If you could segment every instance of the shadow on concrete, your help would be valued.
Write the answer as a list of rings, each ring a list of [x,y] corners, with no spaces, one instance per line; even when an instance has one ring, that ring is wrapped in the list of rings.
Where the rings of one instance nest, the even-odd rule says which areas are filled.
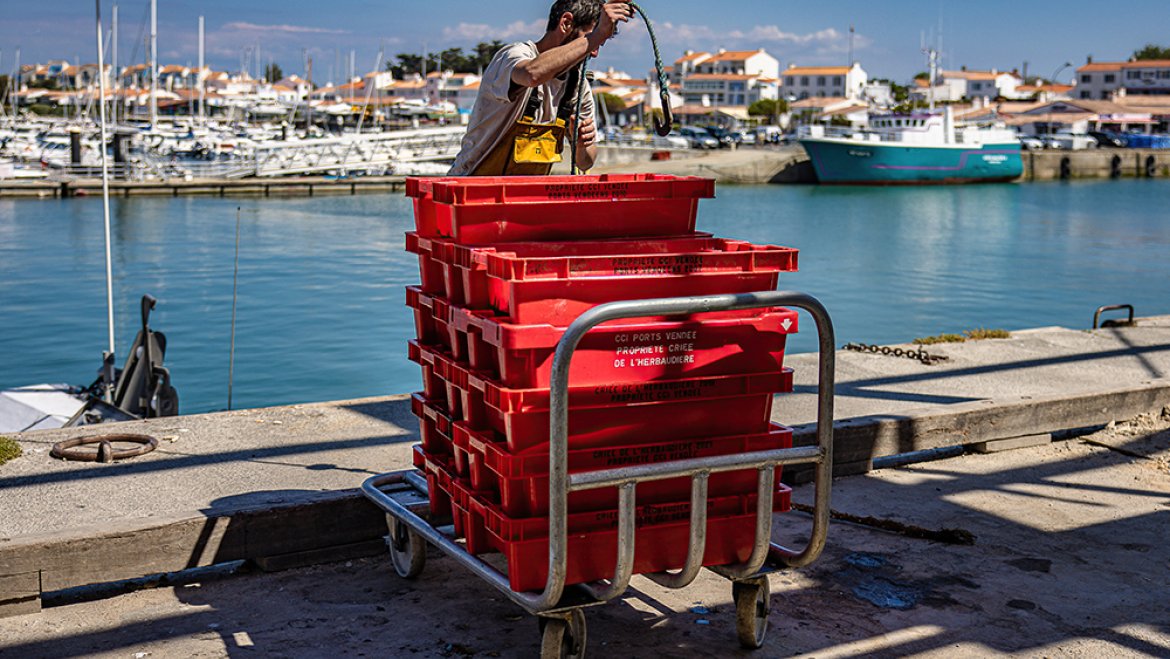
[[[266,462],[315,470],[340,468],[330,464],[306,465],[276,461],[272,459],[287,456],[302,456],[341,450],[393,445],[418,441],[418,433],[403,431],[404,434],[318,442],[263,448],[251,448],[200,455],[186,454],[163,448],[135,461],[120,463],[114,466],[87,467],[66,471],[12,477],[0,478],[0,489],[22,487],[71,481],[161,472],[235,462]],[[363,470],[348,470],[358,473],[370,473]]]
[[[800,574],[812,581],[793,588],[790,575],[774,577],[772,630],[761,656],[831,653],[836,656],[891,657],[964,648],[967,652],[1045,654],[1060,646],[1076,655],[1078,641],[1098,642],[1084,652],[1120,651],[1165,657],[1170,649],[1170,606],[1162,586],[1170,551],[1164,536],[1170,525],[1170,493],[1130,485],[1075,482],[1101,469],[1141,462],[1138,458],[1106,450],[975,475],[939,463],[915,468],[906,483],[872,479],[842,480],[837,504],[861,507],[847,512],[882,516],[931,527],[959,525],[978,536],[975,547],[950,546],[907,538],[866,527],[834,523],[826,555]],[[202,610],[127,624],[93,633],[66,633],[38,643],[2,647],[13,656],[62,656],[136,649],[180,639],[208,638],[207,652],[237,656],[271,653],[294,657],[343,656],[534,656],[539,640],[535,623],[467,571],[433,554],[427,570],[417,582],[398,581],[384,559],[311,569],[285,575],[253,575],[174,591],[179,602]],[[623,601],[589,611],[591,648],[603,657],[736,656],[730,589],[719,584],[699,603],[683,595],[668,603],[645,590],[631,592]],[[962,503],[975,495],[1022,497],[1013,515]],[[274,496],[295,501],[303,492],[260,493],[218,502],[209,511],[244,508]],[[808,530],[806,518],[783,516],[776,538],[793,544]],[[1097,522],[1100,507],[1135,508],[1148,499],[1167,507]],[[1140,452],[1165,451],[1166,434],[1155,440],[1137,436],[1123,447]],[[1039,504],[1045,499],[1084,507],[1065,508],[1060,518]],[[1036,522],[1047,514],[1054,530],[1043,531]],[[1104,494],[1128,498],[1094,500]]]

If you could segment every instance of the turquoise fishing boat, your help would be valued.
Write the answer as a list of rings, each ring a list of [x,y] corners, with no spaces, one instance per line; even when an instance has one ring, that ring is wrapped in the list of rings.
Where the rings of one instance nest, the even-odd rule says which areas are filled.
[[[956,126],[949,109],[943,114],[876,115],[871,117],[868,129],[839,136],[827,136],[823,126],[811,126],[800,142],[812,161],[820,183],[874,185],[975,183],[1010,182],[1023,175],[1021,145],[1015,133],[1005,127]]]

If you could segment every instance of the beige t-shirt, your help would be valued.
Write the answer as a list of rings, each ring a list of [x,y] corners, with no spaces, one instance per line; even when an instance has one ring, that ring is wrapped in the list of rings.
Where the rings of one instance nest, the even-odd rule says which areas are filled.
[[[527,88],[512,85],[512,73],[518,63],[535,59],[539,54],[535,43],[530,41],[511,44],[501,49],[495,56],[484,73],[470,119],[467,132],[462,141],[461,150],[448,175],[453,176],[469,176],[506,135],[512,126],[520,119],[528,100]],[[555,120],[557,109],[566,91],[568,73],[531,90],[541,95],[542,103],[535,119],[539,123],[548,123]],[[583,80],[585,87],[581,113],[583,118],[594,117],[594,98],[588,82]]]

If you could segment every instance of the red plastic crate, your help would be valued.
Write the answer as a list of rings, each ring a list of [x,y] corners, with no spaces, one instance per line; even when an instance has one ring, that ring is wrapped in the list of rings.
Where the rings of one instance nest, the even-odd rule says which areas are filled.
[[[472,309],[490,309],[519,323],[566,325],[589,308],[616,300],[661,298],[688,295],[741,293],[775,289],[779,273],[796,271],[798,250],[774,246],[759,246],[746,242],[698,236],[631,240],[525,243],[478,248],[449,244],[431,244],[435,261],[445,263],[446,296],[454,302]]]
[[[516,591],[530,591],[542,589],[547,581],[549,552],[547,517],[513,518],[506,515],[497,507],[484,502],[482,510],[487,540],[506,557],[511,588]],[[633,573],[641,574],[680,569],[686,560],[690,521],[690,501],[672,504],[651,504],[638,507]],[[616,511],[596,511],[570,514],[568,518],[567,585],[612,578],[616,567],[618,515]],[[708,499],[707,541],[703,561],[704,566],[726,565],[747,561],[754,545],[757,496],[753,495]],[[774,506],[775,511],[787,510],[790,502],[790,489],[779,484]]]
[[[470,485],[476,490],[498,493],[500,509],[507,515],[521,517],[547,514],[549,491],[547,446],[513,455],[489,433],[472,431],[465,424],[455,423],[453,431],[453,441],[457,458],[469,466]],[[773,424],[770,432],[754,435],[661,441],[570,451],[568,458],[569,473],[575,473],[646,464],[788,448],[792,446],[792,429]],[[689,501],[691,487],[690,477],[642,483],[637,488],[638,504]],[[709,496],[716,497],[755,493],[757,485],[757,471],[752,470],[711,474],[709,482]],[[568,500],[570,512],[616,508],[618,499],[616,487],[571,493]],[[782,469],[776,468],[776,478],[779,483]]]
[[[541,177],[480,177],[429,179],[407,179],[407,194],[415,199],[416,230],[424,237],[448,237],[466,245],[482,245],[505,242],[552,240],[577,240],[683,234],[693,232],[699,198],[714,198],[714,181],[696,177],[678,177],[650,174]]]
[[[421,446],[428,455],[442,456],[446,459],[453,455],[452,433],[453,429],[453,421],[443,408],[446,399],[431,400],[417,393],[412,396],[411,404],[413,413],[419,420]]]
[[[787,335],[798,332],[798,313],[787,309],[747,310],[744,316],[663,321],[616,325],[607,323],[592,330],[580,341],[570,366],[570,383],[577,386],[653,381],[691,377],[778,371],[782,368]],[[566,328],[543,324],[523,325],[511,323],[510,319],[454,309],[448,326],[457,335],[456,339],[472,368],[487,374],[510,388],[548,388],[555,349]]]
[[[450,242],[442,240],[422,237],[416,232],[407,232],[406,237],[406,250],[418,256],[420,267],[420,288],[423,292],[451,297],[447,290],[447,271],[449,266],[443,259],[445,253],[450,251]]]
[[[422,470],[427,480],[430,513],[434,518],[445,519],[453,516],[454,477],[448,464],[439,456],[426,453],[421,446],[415,446],[412,453],[415,466]]]
[[[569,442],[573,449],[632,443],[630,439],[647,435],[687,438],[768,432],[773,394],[792,391],[792,371],[787,369],[779,372],[691,378],[657,382],[569,387]],[[549,427],[549,389],[509,389],[453,364],[448,390],[458,395],[459,400],[448,403],[454,419],[466,421],[471,430],[494,430],[507,444],[510,451],[517,452],[547,443]]]
[[[426,293],[419,287],[412,286],[406,288],[406,305],[412,309],[414,313],[417,341],[424,346],[440,346],[451,352],[457,358],[464,359],[466,354],[466,338],[452,322],[457,310],[444,298]]]

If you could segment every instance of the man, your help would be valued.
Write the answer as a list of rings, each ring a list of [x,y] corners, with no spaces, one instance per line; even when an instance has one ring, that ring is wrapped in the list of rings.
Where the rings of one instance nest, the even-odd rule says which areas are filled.
[[[626,1],[582,0],[556,0],[551,9],[546,33],[539,41],[514,43],[501,49],[485,71],[460,153],[450,171],[451,176],[539,175],[548,173],[553,163],[561,161],[561,153],[572,151],[565,143],[567,137],[576,140],[577,166],[583,170],[591,169],[596,158],[596,131],[592,90],[586,80],[578,80],[580,64],[586,56],[596,57],[601,46],[616,34],[618,23],[629,21],[633,13]],[[584,86],[580,117],[574,117],[579,85]]]

